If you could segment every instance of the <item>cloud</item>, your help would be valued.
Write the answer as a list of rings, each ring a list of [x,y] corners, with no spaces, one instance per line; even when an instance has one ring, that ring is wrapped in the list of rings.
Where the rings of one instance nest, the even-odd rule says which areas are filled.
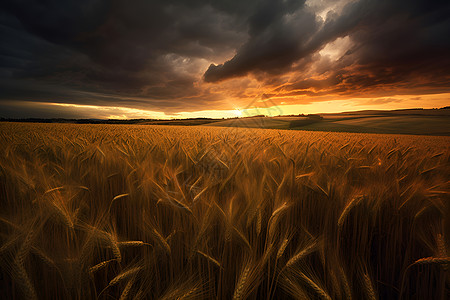
[[[287,84],[288,89],[298,86],[304,89],[317,89],[319,82],[325,83],[320,90],[351,93],[355,91],[364,92],[383,85],[395,84],[401,89],[426,88],[431,86],[444,88],[449,86],[450,78],[450,59],[447,54],[450,49],[450,43],[446,36],[450,36],[450,24],[446,16],[450,10],[450,5],[445,1],[431,2],[418,0],[414,1],[385,1],[362,0],[350,2],[342,7],[339,14],[329,10],[325,20],[311,14],[311,8],[306,5],[301,6],[294,12],[286,12],[282,8],[269,10],[273,16],[266,18],[270,25],[259,31],[254,31],[249,40],[241,47],[233,58],[219,65],[211,65],[204,75],[206,82],[216,82],[230,78],[263,72],[270,74],[291,72],[295,70],[295,64],[303,59],[311,62],[303,66]],[[353,46],[336,62],[328,61],[316,53],[337,39],[347,37]],[[326,79],[313,79],[314,75],[320,75],[324,73],[314,72],[315,67],[325,60],[329,71]],[[322,11],[324,7],[320,6],[317,10]],[[311,90],[304,93],[311,94]]]
[[[392,103],[399,103],[403,101],[403,99],[393,98],[378,98],[374,99],[370,99],[358,105],[378,105]]]
[[[303,53],[308,52],[308,47],[303,45],[308,43],[317,26],[316,20],[314,14],[304,9],[304,2],[298,1],[267,0],[262,2],[256,10],[254,14],[249,17],[248,22],[249,32],[250,38],[238,51],[236,55],[231,59],[220,65],[210,65],[204,76],[205,81],[210,82],[214,82],[237,76],[244,76],[250,72],[259,70],[267,72],[276,72],[283,69],[291,63],[301,57]]]
[[[450,22],[448,18],[450,7],[449,1],[401,0],[397,1],[379,0],[219,0],[215,1],[199,0],[136,0],[132,1],[108,0],[65,0],[44,2],[35,0],[4,0],[0,7],[0,101],[27,101],[125,107],[171,113],[200,110],[205,108],[228,109],[237,102],[247,102],[264,93],[271,95],[275,102],[312,102],[335,97],[389,97],[399,94],[419,94],[448,92],[450,88]]]
[[[31,0],[7,1],[2,6],[0,18],[2,23],[0,72],[3,93],[0,97],[7,100],[18,99],[41,101],[71,101],[75,103],[83,103],[90,100],[83,97],[74,97],[76,92],[105,94],[95,102],[111,101],[122,96],[146,99],[150,106],[157,105],[161,109],[181,109],[188,99],[202,98],[214,101],[215,97],[206,95],[207,91],[195,87],[209,61],[220,60],[232,54],[235,48],[245,40],[246,34],[235,22],[239,17],[223,12],[204,2],[195,3],[179,1],[155,1],[135,0],[133,4],[123,1],[53,1],[46,3]],[[192,108],[198,107],[197,102]]]

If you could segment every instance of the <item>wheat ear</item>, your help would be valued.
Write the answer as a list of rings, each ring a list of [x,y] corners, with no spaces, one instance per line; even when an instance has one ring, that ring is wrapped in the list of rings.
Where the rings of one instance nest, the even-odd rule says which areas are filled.
[[[361,196],[356,196],[358,197],[354,197],[345,207],[338,220],[338,227],[341,228],[347,216],[352,208],[357,205],[362,198]]]
[[[222,268],[221,264],[215,259],[212,257],[206,254],[205,253],[198,250],[197,249],[197,253],[198,253],[207,259],[220,268]]]
[[[285,238],[287,239],[284,239],[277,253],[276,260],[280,259],[284,252],[289,242],[289,239]]]
[[[134,279],[130,279],[126,285],[119,299],[120,300],[126,300],[128,297],[130,291],[134,283]]]
[[[244,290],[248,277],[250,270],[250,265],[248,264],[243,271],[240,276],[233,296],[233,300],[243,299],[243,294]]]
[[[139,272],[142,268],[143,267],[136,267],[134,268],[133,268],[123,272],[111,280],[108,286],[113,286],[120,282],[121,281]]]
[[[96,272],[104,267],[111,262],[116,260],[117,259],[113,259],[105,261],[104,261],[89,268],[89,273],[92,274]]]
[[[303,273],[298,274],[300,275],[301,279],[305,281],[308,285],[310,287],[315,291],[320,298],[327,300],[331,300],[331,297],[321,288],[313,281]]]
[[[31,247],[31,243],[34,235],[33,231],[30,231],[27,235],[24,241],[15,258],[13,268],[14,272],[18,278],[18,282],[21,287],[27,299],[37,299],[37,295],[29,277],[24,266],[25,260],[28,254]]]
[[[418,260],[413,263],[413,265],[424,265],[428,264],[439,265],[446,265],[450,263],[450,257],[438,257],[440,258],[432,257],[426,257],[428,258],[423,258]]]
[[[286,263],[286,267],[290,267],[303,258],[311,252],[317,244],[317,240],[310,245],[305,248],[295,255]]]
[[[368,275],[369,274],[364,274],[363,277],[364,289],[366,293],[367,299],[372,300],[376,300],[377,298],[376,293],[370,278]]]

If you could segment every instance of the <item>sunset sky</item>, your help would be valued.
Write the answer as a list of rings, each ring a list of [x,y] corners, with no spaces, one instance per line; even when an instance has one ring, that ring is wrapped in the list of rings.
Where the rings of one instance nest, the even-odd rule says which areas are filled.
[[[263,113],[269,115],[348,111],[369,109],[432,108],[450,106],[450,1],[433,0],[221,0],[132,0],[76,0],[3,0],[0,6],[0,118],[151,118],[230,117]]]

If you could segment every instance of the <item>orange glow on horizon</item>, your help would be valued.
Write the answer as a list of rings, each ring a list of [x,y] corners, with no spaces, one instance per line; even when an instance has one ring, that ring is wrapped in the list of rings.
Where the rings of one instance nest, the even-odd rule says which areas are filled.
[[[450,93],[445,93],[441,94],[419,95],[402,95],[389,97],[367,98],[356,98],[333,100],[320,99],[322,100],[311,102],[317,98],[310,98],[310,102],[303,103],[306,97],[301,97],[302,101],[296,103],[290,99],[279,98],[275,97],[267,100],[251,101],[247,101],[248,104],[241,100],[242,106],[237,109],[235,104],[233,109],[224,109],[189,111],[174,113],[166,113],[159,111],[152,111],[138,108],[86,105],[54,103],[48,103],[40,102],[31,104],[37,107],[44,108],[52,107],[67,111],[72,111],[87,116],[84,118],[113,119],[165,119],[204,118],[228,118],[243,117],[262,114],[269,116],[324,113],[337,113],[349,111],[372,110],[390,110],[401,109],[422,108],[427,109],[444,107],[450,105]],[[234,99],[232,103],[238,103]]]

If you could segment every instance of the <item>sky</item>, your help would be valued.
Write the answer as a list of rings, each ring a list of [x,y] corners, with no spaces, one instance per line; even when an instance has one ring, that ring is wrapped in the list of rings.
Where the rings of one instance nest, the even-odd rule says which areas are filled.
[[[150,118],[231,117],[259,114],[271,115],[350,111],[372,109],[436,108],[450,105],[450,2],[446,0],[151,0],[39,0],[2,0],[0,6],[0,118]]]

